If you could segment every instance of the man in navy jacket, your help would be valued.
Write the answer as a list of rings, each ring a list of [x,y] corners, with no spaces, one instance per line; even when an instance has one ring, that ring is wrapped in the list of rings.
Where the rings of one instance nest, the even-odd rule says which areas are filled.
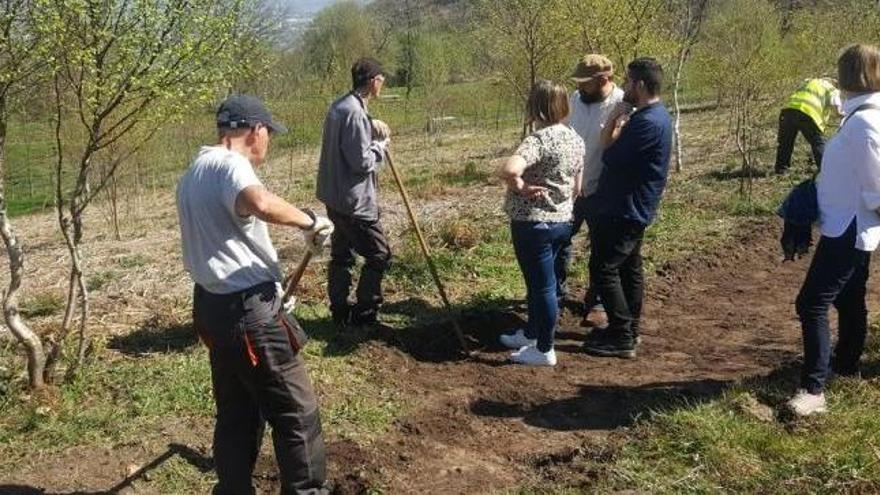
[[[659,96],[662,87],[663,69],[654,58],[638,58],[628,65],[624,86],[624,101],[636,108],[630,115],[628,106],[622,106],[611,115],[602,135],[604,169],[600,178],[596,201],[597,225],[590,233],[592,249],[590,271],[594,274],[598,293],[604,303],[609,322],[607,329],[592,332],[583,348],[591,355],[634,358],[639,337],[639,327],[644,289],[641,250],[645,229],[653,222],[667,179],[672,139],[671,119]]]

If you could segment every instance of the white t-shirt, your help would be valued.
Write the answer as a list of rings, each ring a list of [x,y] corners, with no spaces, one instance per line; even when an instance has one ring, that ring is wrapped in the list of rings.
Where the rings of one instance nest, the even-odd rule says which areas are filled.
[[[876,211],[880,206],[880,110],[864,109],[846,119],[840,130],[826,145],[817,182],[820,230],[822,235],[833,238],[841,236],[855,217],[857,232],[855,248],[864,251],[874,251],[880,244],[880,216]],[[880,91],[847,99],[843,106],[845,115],[849,115],[866,102],[880,107]]]
[[[266,223],[254,216],[242,217],[235,212],[235,202],[238,195],[246,187],[261,184],[247,158],[222,146],[206,146],[201,148],[189,168],[181,178],[177,188],[177,203],[180,225],[184,265],[194,282],[211,293],[224,294],[240,291],[261,283],[282,280],[277,254],[270,239]]]
[[[624,92],[617,85],[604,101],[588,104],[581,101],[578,91],[574,91],[570,98],[570,106],[571,110],[569,126],[577,132],[583,140],[585,145],[585,152],[582,185],[580,195],[586,197],[596,192],[603,167],[602,160],[602,154],[603,150],[600,143],[601,132],[610,114],[617,104],[623,100]]]

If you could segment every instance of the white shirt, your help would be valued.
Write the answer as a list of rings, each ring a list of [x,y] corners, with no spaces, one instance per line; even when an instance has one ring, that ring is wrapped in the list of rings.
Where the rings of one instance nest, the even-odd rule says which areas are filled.
[[[880,244],[880,215],[875,211],[880,205],[880,110],[864,109],[849,117],[860,105],[867,103],[880,105],[880,93],[872,93],[848,99],[843,103],[845,120],[838,133],[826,145],[817,182],[820,230],[823,236],[835,238],[841,236],[855,217],[857,230],[856,249],[873,252]]]
[[[584,103],[580,98],[578,91],[574,91],[570,98],[570,106],[571,110],[569,126],[578,133],[585,143],[585,151],[582,184],[580,195],[586,197],[596,192],[603,167],[601,156],[603,151],[600,142],[601,132],[610,114],[617,104],[623,100],[624,92],[615,85],[612,91],[605,100],[589,104]]]
[[[222,146],[204,146],[178,183],[177,200],[184,264],[193,281],[211,293],[224,294],[240,291],[264,282],[280,281],[282,277],[276,252],[270,239],[266,223],[254,216],[242,217],[234,211],[237,195],[247,186],[262,185],[247,158]]]

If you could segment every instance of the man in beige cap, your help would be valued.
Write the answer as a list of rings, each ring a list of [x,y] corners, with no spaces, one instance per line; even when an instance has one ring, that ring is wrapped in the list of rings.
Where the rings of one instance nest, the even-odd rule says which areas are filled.
[[[613,82],[613,63],[606,57],[599,54],[587,54],[580,60],[571,76],[577,87],[570,97],[570,127],[580,135],[585,144],[585,151],[582,186],[575,200],[571,233],[572,239],[578,232],[584,222],[591,228],[590,197],[596,191],[603,166],[601,157],[603,149],[600,143],[601,132],[608,118],[618,105],[628,105],[622,101],[624,92]],[[604,327],[607,323],[605,311],[593,290],[588,289],[585,299],[587,311],[582,326]],[[556,275],[558,283],[557,294],[561,303],[567,293],[566,280],[571,261],[571,239],[562,249],[556,263]]]

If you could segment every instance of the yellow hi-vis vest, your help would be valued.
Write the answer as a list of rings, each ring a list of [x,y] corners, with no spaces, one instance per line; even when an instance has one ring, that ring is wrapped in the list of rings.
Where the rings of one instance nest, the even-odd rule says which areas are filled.
[[[821,132],[824,133],[831,115],[831,111],[835,106],[835,98],[837,94],[837,90],[828,80],[822,79],[809,79],[803,83],[799,89],[790,96],[784,107],[784,108],[797,110],[807,115],[814,121]]]

